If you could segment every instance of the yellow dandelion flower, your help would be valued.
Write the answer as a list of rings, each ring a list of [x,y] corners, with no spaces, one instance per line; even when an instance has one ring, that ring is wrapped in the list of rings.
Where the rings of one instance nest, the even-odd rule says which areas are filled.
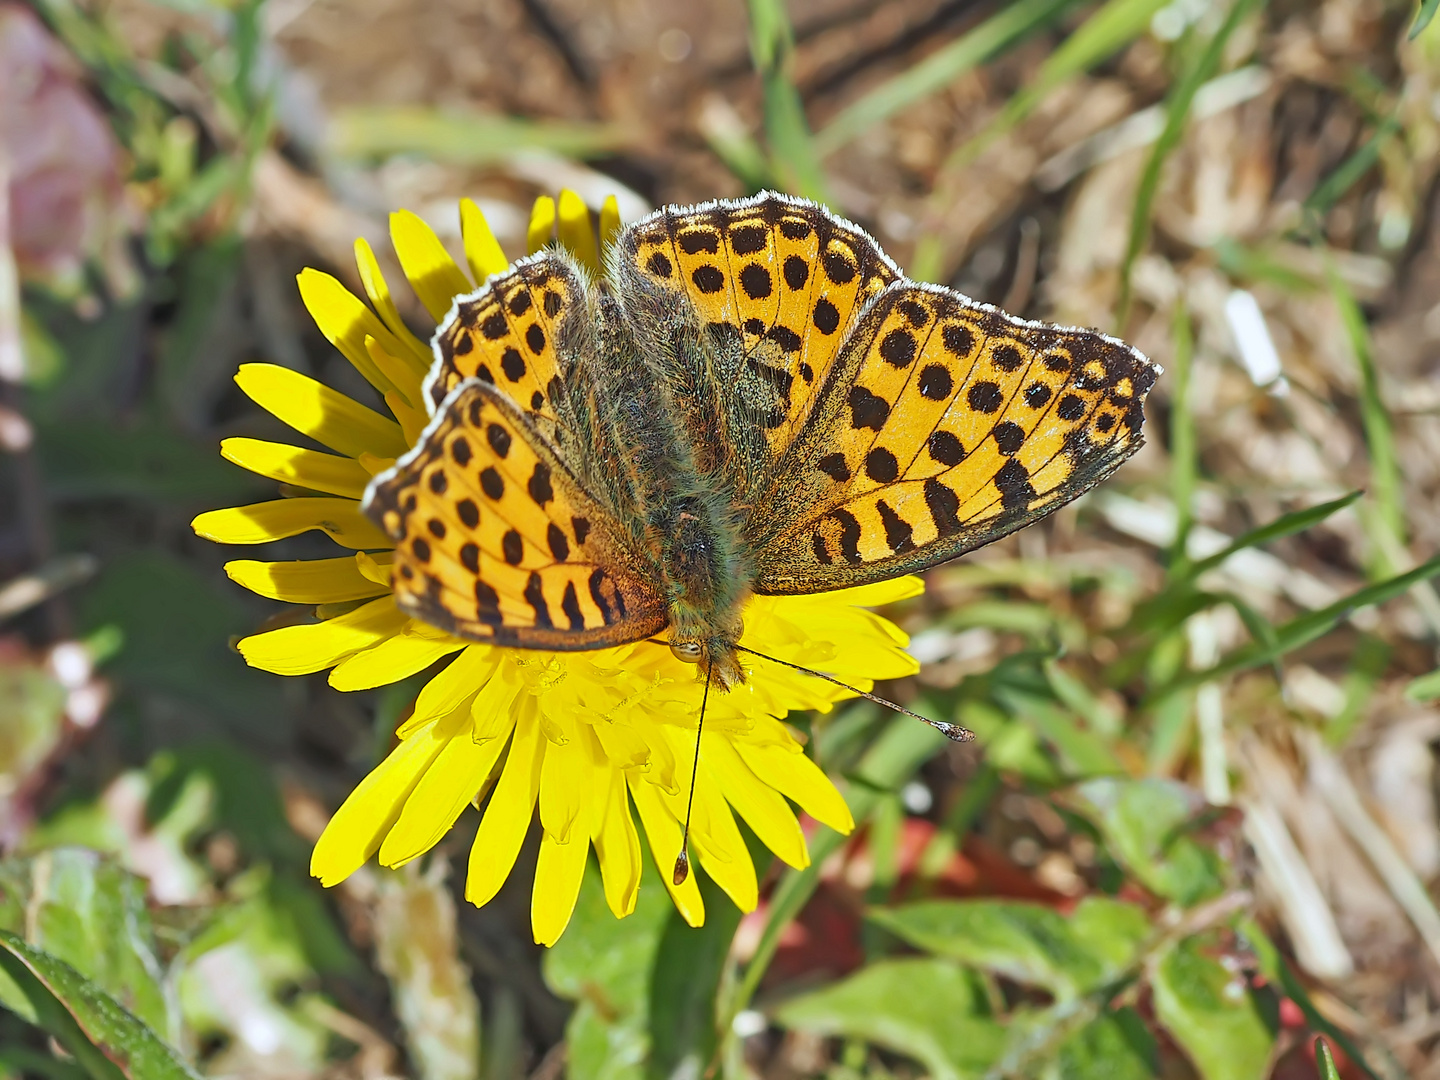
[[[692,786],[690,841],[700,866],[744,912],[758,904],[758,879],[734,815],[783,861],[797,868],[809,864],[805,839],[791,804],[842,833],[854,828],[846,802],[781,720],[789,710],[827,710],[850,691],[798,671],[757,659],[749,681],[728,694],[710,694],[694,769],[702,692],[695,668],[650,641],[589,652],[554,653],[494,647],[460,639],[400,612],[390,592],[393,543],[359,508],[366,485],[416,442],[428,418],[420,386],[432,363],[431,349],[405,325],[371,248],[362,239],[354,247],[368,306],[331,276],[309,268],[298,277],[302,298],[323,333],[380,394],[387,416],[303,375],[268,363],[243,364],[236,382],[256,403],[334,453],[245,438],[223,440],[224,457],[304,494],[200,515],[192,524],[199,535],[226,544],[257,544],[320,529],[353,554],[303,562],[232,561],[225,568],[234,581],[268,598],[315,606],[315,621],[256,634],[238,643],[248,664],[287,676],[330,669],[329,684],[346,692],[390,684],[452,658],[420,692],[390,754],[352,792],[316,843],[310,869],[328,887],[348,877],[373,855],[392,868],[422,855],[440,841],[468,804],[484,808],[465,879],[467,899],[479,906],[492,898],[510,874],[537,807],[543,832],[531,899],[535,941],[553,945],[571,917],[590,849],[596,851],[608,905],[618,918],[634,910],[641,876],[641,844],[632,806],[657,864],[667,869],[679,850]],[[849,590],[798,597],[753,597],[745,613],[743,647],[822,671],[843,671],[861,690],[918,669],[900,629],[866,609],[920,593],[920,580],[910,577]],[[438,323],[453,303],[508,263],[477,205],[464,199],[460,210],[467,275],[421,218],[404,210],[391,217],[391,237],[401,268],[422,305]],[[596,226],[580,197],[569,191],[537,201],[527,238],[532,252],[557,239],[598,274],[601,248],[620,228],[615,201],[608,199]],[[664,872],[665,885],[685,920],[699,926],[705,914],[694,876],[675,886]]]

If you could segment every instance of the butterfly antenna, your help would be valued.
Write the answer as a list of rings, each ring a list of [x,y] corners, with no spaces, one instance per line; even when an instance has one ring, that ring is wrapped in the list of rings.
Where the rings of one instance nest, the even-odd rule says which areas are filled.
[[[713,661],[709,661],[706,668],[706,676],[698,725],[695,750],[681,849],[675,861],[672,874],[672,883],[678,887],[686,881],[689,873],[688,836],[696,782],[698,775],[698,762],[700,751],[700,742],[713,669]]]
[[[873,702],[921,721],[939,731],[949,739],[956,742],[969,742],[975,738],[974,733],[963,726],[933,719],[921,715],[879,695],[858,689],[830,675],[735,644],[733,647],[737,650],[825,680]]]

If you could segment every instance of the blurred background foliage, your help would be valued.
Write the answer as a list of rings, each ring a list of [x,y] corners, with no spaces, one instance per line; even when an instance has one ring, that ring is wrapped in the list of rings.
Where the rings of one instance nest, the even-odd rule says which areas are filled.
[[[106,0],[0,5],[0,446],[0,1076],[414,1077],[435,1080],[738,1078],[1198,1077],[1202,1080],[1440,1076],[1440,825],[1436,805],[1440,534],[1440,36],[1428,0],[757,0],[678,4],[647,0]],[[475,197],[508,252],[522,251],[529,204],[566,186],[597,207],[615,193],[623,214],[772,187],[819,199],[867,226],[909,272],[1022,314],[1123,333],[1168,369],[1150,400],[1148,446],[1109,485],[1018,535],[929,575],[927,595],[896,612],[924,669],[886,693],[979,733],[968,747],[864,703],[793,721],[863,823],[851,839],[814,827],[809,870],[769,869],[758,910],[742,917],[715,892],[704,929],[687,929],[652,876],[632,917],[617,923],[590,879],[568,932],[547,954],[530,943],[525,873],[482,910],[464,905],[447,870],[476,827],[473,814],[420,866],[364,870],[327,894],[307,877],[308,846],[351,787],[385,751],[416,684],[355,695],[250,671],[228,645],[238,635],[298,617],[232,586],[219,568],[229,553],[191,535],[195,512],[265,497],[266,484],[219,459],[219,437],[277,433],[230,381],[240,362],[260,358],[315,375],[364,400],[367,390],[309,323],[291,282],[306,264],[353,276],[350,242],[364,235],[386,260],[386,213],[407,206],[458,245],[457,199]],[[284,541],[276,558],[325,554],[314,536]]]

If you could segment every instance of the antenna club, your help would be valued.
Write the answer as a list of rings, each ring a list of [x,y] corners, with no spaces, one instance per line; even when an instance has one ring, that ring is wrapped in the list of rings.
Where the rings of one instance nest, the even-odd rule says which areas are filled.
[[[954,742],[965,743],[974,741],[975,737],[974,732],[960,725],[939,721],[927,721],[948,739]]]
[[[672,874],[672,884],[677,887],[683,885],[688,878],[689,872],[689,861],[687,851],[682,848],[675,861]]]

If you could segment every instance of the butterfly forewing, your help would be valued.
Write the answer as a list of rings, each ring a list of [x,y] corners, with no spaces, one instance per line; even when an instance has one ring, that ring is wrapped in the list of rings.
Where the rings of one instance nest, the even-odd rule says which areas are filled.
[[[646,572],[620,544],[606,512],[583,490],[528,416],[505,394],[472,378],[447,397],[419,446],[371,484],[365,509],[397,543],[392,582],[399,607],[427,622],[468,639],[532,648],[575,650],[618,645],[646,638],[665,626],[665,610]]]
[[[849,327],[868,300],[901,275],[868,234],[814,204],[771,193],[738,202],[662,210],[630,227],[621,237],[619,257],[625,270],[639,275],[653,287],[681,294],[692,306],[700,325],[719,347],[732,336],[743,353],[743,367],[733,375],[742,391],[744,379],[757,377],[776,391],[765,409],[752,407],[753,396],[736,393],[734,408],[745,413],[744,421],[760,425],[772,459],[777,459],[795,437]]]
[[[553,417],[568,367],[561,354],[561,341],[570,320],[587,318],[584,286],[572,261],[549,251],[490,278],[480,291],[458,300],[454,311],[435,335],[439,362],[427,380],[428,404],[432,412],[464,379],[473,378],[497,386],[525,411]]]
[[[1094,486],[1140,446],[1141,404],[1155,377],[1155,368],[1132,348],[1100,334],[1025,323],[947,290],[903,281],[887,289],[854,329],[801,435],[780,465],[767,515],[751,520],[758,560],[757,592],[808,593],[879,580],[942,562],[1013,531]]]

